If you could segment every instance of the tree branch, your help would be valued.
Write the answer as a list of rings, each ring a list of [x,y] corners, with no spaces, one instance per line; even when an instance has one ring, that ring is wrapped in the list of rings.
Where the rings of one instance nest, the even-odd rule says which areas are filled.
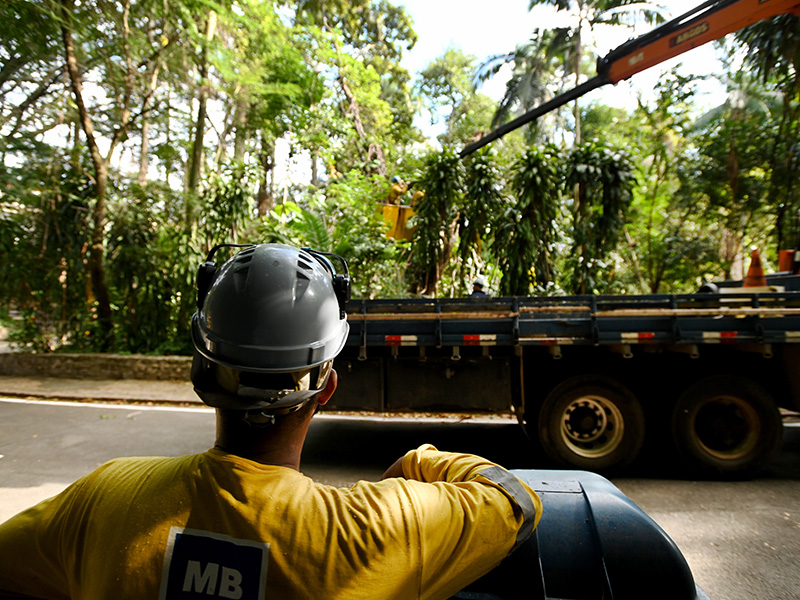
[[[9,135],[9,137],[13,136],[20,128],[25,111],[38,101],[41,97],[48,93],[50,88],[58,79],[64,71],[64,66],[62,65],[53,70],[43,79],[38,87],[20,104],[12,109],[8,120],[16,117],[16,122]]]
[[[71,20],[70,10],[73,6],[72,0],[61,0],[61,13],[62,19],[61,28],[65,54],[66,67],[70,80],[82,128],[86,137],[91,157],[97,172],[105,167],[105,160],[100,151],[96,141],[94,126],[85,104],[83,93],[83,83],[75,51],[73,38],[68,26]]]
[[[0,70],[0,87],[2,87],[13,75],[27,61],[20,55],[16,55],[5,62]]]

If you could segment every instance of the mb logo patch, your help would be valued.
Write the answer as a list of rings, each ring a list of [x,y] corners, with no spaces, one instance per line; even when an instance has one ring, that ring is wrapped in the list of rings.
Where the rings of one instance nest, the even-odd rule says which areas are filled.
[[[216,598],[234,600],[262,600],[265,592],[269,545],[199,530],[172,527],[170,531],[161,586],[160,600],[179,600]]]

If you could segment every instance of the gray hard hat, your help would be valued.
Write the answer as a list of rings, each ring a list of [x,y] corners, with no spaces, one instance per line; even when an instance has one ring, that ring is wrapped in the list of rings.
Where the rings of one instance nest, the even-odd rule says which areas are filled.
[[[212,406],[245,410],[260,409],[284,409],[302,405],[324,387],[333,358],[343,349],[349,330],[343,306],[349,296],[349,278],[344,260],[336,256],[279,244],[261,244],[246,247],[218,269],[211,260],[214,250],[198,273],[198,310],[191,319],[191,334],[196,353],[191,375],[195,390],[204,402]],[[333,256],[344,265],[344,274],[337,273],[327,256]]]

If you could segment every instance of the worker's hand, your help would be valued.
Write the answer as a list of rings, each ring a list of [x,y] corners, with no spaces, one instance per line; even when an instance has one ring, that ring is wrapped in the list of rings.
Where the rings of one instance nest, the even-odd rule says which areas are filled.
[[[384,473],[381,478],[382,480],[390,478],[403,478],[402,465],[403,456],[402,456],[394,462]]]

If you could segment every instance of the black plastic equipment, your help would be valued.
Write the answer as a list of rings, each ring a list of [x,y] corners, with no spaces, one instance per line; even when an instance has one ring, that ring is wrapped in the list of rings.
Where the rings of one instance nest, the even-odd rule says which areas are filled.
[[[598,600],[602,599],[625,600],[657,599],[684,600],[709,600],[708,596],[696,585],[686,560],[676,545],[654,521],[608,480],[593,473],[581,471],[519,470],[513,472],[539,494],[543,503],[543,512],[539,525],[530,539],[495,569],[454,596],[464,600]]]

